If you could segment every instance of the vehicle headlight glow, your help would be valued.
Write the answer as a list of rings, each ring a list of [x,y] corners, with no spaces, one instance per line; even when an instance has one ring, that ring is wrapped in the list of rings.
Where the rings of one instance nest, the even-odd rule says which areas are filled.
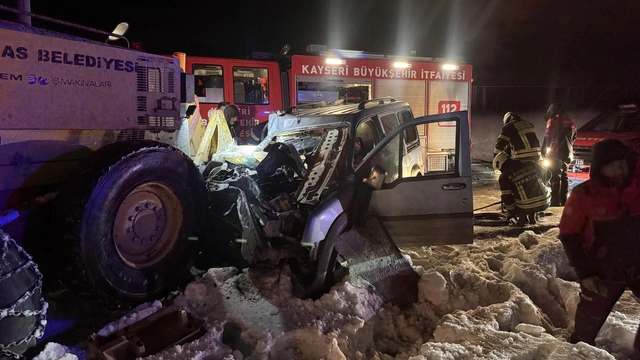
[[[393,66],[395,67],[393,68],[410,68],[411,65],[409,63],[405,62],[394,62]]]
[[[442,67],[443,70],[451,71],[455,70],[459,70],[460,67],[459,66],[455,64],[447,63],[448,64],[443,64]]]
[[[346,64],[346,61],[342,59],[336,58],[326,58],[325,63],[329,65],[342,65]]]

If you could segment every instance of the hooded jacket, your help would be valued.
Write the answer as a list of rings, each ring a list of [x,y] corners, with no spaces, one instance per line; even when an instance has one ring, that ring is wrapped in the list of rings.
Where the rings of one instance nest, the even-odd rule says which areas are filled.
[[[615,139],[607,139],[596,144],[594,148],[589,180],[577,186],[571,193],[567,201],[559,224],[561,240],[568,258],[580,278],[596,275],[608,279],[619,278],[621,269],[615,263],[630,261],[634,263],[638,261],[632,253],[640,250],[640,239],[637,232],[627,231],[640,222],[640,158],[634,150]],[[625,159],[630,170],[625,184],[619,189],[612,185],[600,172],[603,166],[611,162]]]
[[[235,124],[231,124],[231,120],[233,117],[237,117],[239,116],[239,112],[238,108],[234,105],[228,105],[224,108],[223,112],[228,126],[231,133],[232,137],[238,139],[239,137],[239,124],[237,121]]]

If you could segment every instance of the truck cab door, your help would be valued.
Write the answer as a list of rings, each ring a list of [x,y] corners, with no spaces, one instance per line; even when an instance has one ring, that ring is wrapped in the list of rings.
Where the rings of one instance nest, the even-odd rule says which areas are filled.
[[[473,202],[468,117],[468,111],[426,116],[405,121],[392,132],[386,135],[380,142],[364,159],[356,171],[357,176],[374,187],[368,207],[367,215],[378,217],[387,232],[398,246],[423,246],[449,244],[469,244],[473,242]],[[450,136],[455,136],[455,141],[437,142],[450,144],[456,148],[442,149],[429,147],[429,137],[427,133],[425,152],[425,173],[411,174],[403,168],[403,157],[407,155],[404,148],[409,132],[404,130],[431,124],[436,124],[450,128],[455,126],[455,132],[449,131]]]

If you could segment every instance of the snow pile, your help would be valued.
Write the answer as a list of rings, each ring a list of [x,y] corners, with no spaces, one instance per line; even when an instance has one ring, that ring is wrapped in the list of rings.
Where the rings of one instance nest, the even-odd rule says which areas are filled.
[[[82,351],[74,351],[74,349],[55,343],[48,343],[43,351],[34,358],[34,360],[76,360],[83,359],[84,356],[78,357],[80,356],[76,355]]]
[[[105,326],[97,332],[97,335],[103,337],[107,337],[112,334],[149,316],[155,313],[162,308],[162,303],[159,301],[155,301],[151,303],[144,303],[140,305],[133,309],[131,313],[122,317],[118,320],[110,323]]]
[[[194,315],[206,319],[207,335],[190,343],[173,347],[148,358],[160,360],[189,359],[261,360],[274,359],[376,359],[380,360],[467,359],[601,359],[627,358],[637,328],[640,306],[627,292],[605,325],[597,341],[601,349],[584,344],[571,345],[567,340],[573,329],[573,319],[579,299],[579,288],[557,237],[557,229],[542,235],[526,232],[518,238],[502,238],[466,246],[444,246],[406,249],[420,277],[418,300],[411,308],[402,310],[395,306],[383,303],[369,286],[356,286],[346,278],[318,300],[304,300],[293,297],[289,269],[256,269],[239,272],[232,268],[212,269],[190,284],[175,301]],[[121,319],[120,324],[141,316],[136,315]]]

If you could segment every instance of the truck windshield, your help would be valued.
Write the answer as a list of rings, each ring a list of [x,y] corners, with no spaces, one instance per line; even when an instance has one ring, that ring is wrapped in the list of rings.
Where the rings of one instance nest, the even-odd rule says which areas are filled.
[[[617,112],[602,115],[583,126],[580,130],[584,132],[640,132],[640,112],[624,113]]]

